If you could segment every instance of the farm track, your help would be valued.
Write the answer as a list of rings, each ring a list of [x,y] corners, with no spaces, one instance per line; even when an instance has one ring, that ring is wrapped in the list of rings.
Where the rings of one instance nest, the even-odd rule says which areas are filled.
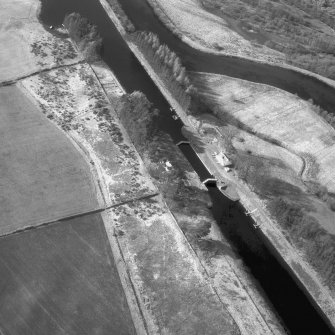
[[[0,82],[0,88],[16,84],[18,81],[23,80],[30,77],[43,73],[49,72],[53,70],[58,70],[56,69],[70,67],[75,65],[82,64],[86,63],[86,60],[83,60],[69,64],[67,64],[59,65],[43,69],[29,74],[12,80]]]
[[[9,236],[16,235],[24,232],[42,228],[49,226],[53,224],[56,224],[60,222],[69,220],[85,216],[87,215],[101,213],[107,210],[128,204],[134,202],[138,201],[152,198],[160,194],[158,192],[148,195],[146,195],[139,197],[132,198],[115,204],[92,210],[91,211],[83,212],[78,214],[72,215],[55,220],[42,223],[38,225],[31,225],[22,229],[19,229],[10,233],[1,235],[0,238],[5,238]]]

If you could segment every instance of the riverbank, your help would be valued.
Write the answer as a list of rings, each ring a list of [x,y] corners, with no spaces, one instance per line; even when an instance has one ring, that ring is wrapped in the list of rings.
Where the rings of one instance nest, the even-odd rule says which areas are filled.
[[[235,56],[243,57],[244,56],[261,60],[265,62],[282,63],[285,61],[285,57],[279,52],[249,41],[245,39],[234,31],[230,29],[228,23],[221,18],[205,10],[197,0],[175,0],[167,2],[156,0],[149,0],[148,2],[156,14],[169,29],[184,42],[197,49],[211,53]],[[194,17],[197,17],[196,24],[194,24]]]
[[[272,246],[281,251],[281,255],[280,258],[288,267],[303,288],[305,293],[320,307],[327,316],[328,322],[332,323],[334,319],[334,303],[328,291],[322,286],[321,281],[309,265],[302,261],[302,260],[295,250],[289,245],[286,239],[281,232],[279,232],[271,222],[266,214],[260,210],[260,217],[257,222],[262,219],[262,223],[260,229],[263,233],[268,231],[269,238]],[[163,84],[152,70],[150,66],[132,43],[128,41],[129,46],[145,67],[151,77],[161,89],[162,92],[181,118],[188,126],[192,126],[185,111],[184,112],[165,88]],[[253,193],[248,193],[246,188],[242,187],[242,191],[245,195],[243,198],[242,202],[247,209],[251,211],[256,207],[262,208],[260,204],[250,203],[249,196]],[[211,164],[216,166],[211,156],[207,155],[205,165]],[[222,171],[219,171],[218,177],[222,176]],[[229,178],[230,174],[226,174]],[[293,264],[300,264],[298,266]]]
[[[246,52],[243,48],[238,48],[234,45],[237,51],[233,52],[225,50],[217,50],[217,44],[209,45],[205,35],[201,30],[195,29],[194,25],[190,24],[182,19],[184,14],[188,15],[187,10],[182,5],[182,1],[176,0],[177,5],[159,0],[146,0],[161,21],[168,29],[185,43],[197,50],[210,54],[228,56],[235,58],[245,59],[262,64],[267,64],[271,66],[281,67],[290,70],[315,78],[335,88],[335,81],[315,73],[285,63],[285,57],[279,52],[266,48],[267,52],[263,53],[247,40],[250,51]],[[197,12],[205,12],[201,19],[206,21],[205,27],[216,22],[218,32],[222,30],[230,36],[231,30],[224,24],[222,19],[212,14],[203,9],[200,3],[196,0],[191,0],[192,6],[190,13],[194,11],[194,7],[197,8]],[[217,19],[211,20],[212,15]],[[183,10],[179,8],[181,6]],[[229,43],[231,43],[228,38]]]

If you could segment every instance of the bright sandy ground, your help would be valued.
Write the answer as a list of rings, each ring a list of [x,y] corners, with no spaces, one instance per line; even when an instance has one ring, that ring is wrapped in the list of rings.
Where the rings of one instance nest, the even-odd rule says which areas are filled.
[[[35,107],[20,89],[14,86],[0,88],[0,135],[1,139],[0,154],[0,235],[14,231],[31,225],[35,225],[98,208],[95,192],[95,187],[88,166],[78,151],[64,135]]]
[[[38,0],[0,0],[0,7],[0,82],[17,78],[33,73],[44,68],[49,68],[56,65],[72,63],[80,59],[78,56],[72,59],[67,58],[67,54],[72,48],[71,42],[67,39],[60,39],[47,32],[38,21],[37,16],[40,3]],[[37,55],[32,52],[32,43],[42,47],[43,51],[38,53]]]
[[[213,102],[219,104],[224,111],[228,112],[256,132],[278,141],[291,152],[301,156],[305,153],[311,154],[315,158],[320,170],[317,176],[318,181],[332,192],[335,192],[335,172],[334,168],[335,162],[335,130],[313,111],[308,103],[293,95],[278,89],[268,86],[249,82],[220,75],[213,75],[201,74],[198,79],[199,83]],[[292,155],[284,161],[296,170],[299,164],[297,159],[292,159]],[[265,150],[264,146],[255,150]]]
[[[227,23],[224,19],[210,13],[203,9],[198,0],[148,0],[155,6],[157,6],[163,10],[163,15],[167,15],[169,19],[177,29],[199,47],[204,47],[216,51],[220,48],[223,53],[233,55],[255,57],[261,59],[275,61],[283,58],[282,54],[266,47],[254,47],[251,43],[229,28]]]

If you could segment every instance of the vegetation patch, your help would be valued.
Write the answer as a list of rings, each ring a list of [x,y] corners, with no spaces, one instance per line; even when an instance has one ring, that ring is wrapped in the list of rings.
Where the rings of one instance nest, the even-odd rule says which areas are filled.
[[[335,249],[335,236],[331,234],[321,227],[317,220],[306,212],[306,208],[302,209],[301,207],[282,197],[278,197],[269,202],[268,206],[270,211],[276,219],[288,233],[293,242],[296,246],[304,251],[309,261],[325,281],[325,282],[333,291],[335,287],[335,265],[333,261]]]
[[[113,9],[114,12],[120,21],[122,25],[128,33],[131,33],[135,31],[135,28],[133,24],[128,17],[120,5],[118,0],[107,0],[110,5]]]
[[[79,49],[84,55],[86,59],[92,61],[99,57],[100,50],[102,46],[102,39],[98,32],[97,26],[91,23],[88,19],[83,17],[77,13],[66,14],[63,24],[68,31],[71,38],[77,45]]]
[[[257,42],[285,54],[287,63],[315,72],[335,80],[335,56],[334,58],[335,44],[334,40],[335,32],[335,22],[334,18],[335,8],[335,4],[331,1],[322,1],[304,0],[300,1],[290,0],[279,1],[265,0],[201,0],[202,5],[206,8],[220,15],[230,23],[230,28],[242,35],[245,39]]]

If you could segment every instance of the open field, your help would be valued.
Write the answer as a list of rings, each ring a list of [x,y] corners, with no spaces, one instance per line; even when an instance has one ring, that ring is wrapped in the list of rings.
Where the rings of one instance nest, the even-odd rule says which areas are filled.
[[[144,166],[116,115],[89,65],[85,64],[81,64],[54,70],[24,79],[21,83],[46,115],[71,136],[93,159],[90,163],[101,172],[102,182],[106,184],[110,193],[105,195],[107,205],[116,203],[148,195],[156,192],[155,188],[145,172]]]
[[[41,335],[50,334],[90,334],[136,334],[114,261],[101,217],[96,214],[65,221],[45,227],[2,238],[0,240],[0,315],[1,333],[6,334],[26,335],[31,334]]]
[[[0,218],[0,235],[8,233],[31,225],[35,225],[98,208],[95,186],[91,176],[89,167],[81,155],[69,140],[38,110],[18,87],[14,86],[0,88],[0,103],[1,107],[0,122],[1,143],[0,152],[1,189],[0,200],[1,207]]]
[[[2,46],[0,52],[0,82],[10,80],[33,73],[45,68],[50,68],[58,65],[74,63],[82,59],[75,50],[71,41],[67,38],[59,37],[45,30],[43,26],[38,22],[37,15],[40,4],[39,0],[2,0],[0,4],[0,45]]]
[[[272,87],[218,75],[199,74],[195,80],[200,91],[212,104],[216,104],[219,118],[232,117],[258,136],[274,141],[298,156],[303,157],[309,154],[314,160],[319,170],[315,177],[317,181],[328,188],[330,192],[335,192],[335,172],[333,168],[335,161],[335,130],[313,111],[310,104],[293,95]]]

